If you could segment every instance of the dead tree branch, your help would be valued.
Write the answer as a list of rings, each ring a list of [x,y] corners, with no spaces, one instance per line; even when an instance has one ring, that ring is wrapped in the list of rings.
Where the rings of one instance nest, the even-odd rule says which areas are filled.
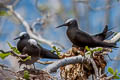
[[[115,43],[119,41],[120,39],[120,32],[118,33],[110,40],[104,40],[107,42],[111,43]]]
[[[80,55],[78,56],[76,56],[67,58],[57,61],[52,64],[48,65],[44,70],[46,70],[48,72],[53,72],[57,70],[58,68],[69,64],[82,63],[85,61],[89,60],[88,59],[83,57]]]
[[[48,45],[51,47],[55,46],[54,43],[55,42],[52,42],[43,38],[41,35],[37,36],[32,32],[30,26],[27,22],[28,21],[25,21],[21,15],[15,11],[13,10],[12,6],[7,6],[7,7],[11,12],[11,14],[12,12],[14,16],[23,24],[26,29],[27,33],[31,36],[29,37],[36,39],[38,41]],[[59,45],[57,46],[61,46],[59,47],[64,48],[63,46]],[[58,42],[57,44],[59,44]]]
[[[45,61],[45,62],[38,60],[37,63],[45,65],[47,64],[51,64],[55,62],[53,61]]]

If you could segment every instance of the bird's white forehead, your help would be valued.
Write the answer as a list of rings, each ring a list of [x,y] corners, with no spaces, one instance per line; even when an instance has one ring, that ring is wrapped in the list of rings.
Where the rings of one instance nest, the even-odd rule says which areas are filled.
[[[72,18],[71,18],[67,20],[64,22],[66,23],[70,22],[76,19]]]
[[[24,36],[22,35],[27,34],[27,32],[22,32],[18,35],[20,36]]]
[[[35,45],[36,46],[37,45],[37,41],[33,39],[29,39],[28,41],[31,45]]]

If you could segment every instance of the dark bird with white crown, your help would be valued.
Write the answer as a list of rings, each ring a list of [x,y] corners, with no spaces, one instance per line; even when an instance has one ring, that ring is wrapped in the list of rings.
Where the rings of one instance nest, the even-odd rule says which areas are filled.
[[[13,40],[20,39],[17,44],[17,47],[19,51],[23,54],[27,53],[28,55],[32,56],[36,56],[41,55],[38,57],[46,58],[55,59],[59,59],[59,56],[58,55],[53,53],[52,51],[51,53],[51,50],[46,49],[39,45],[37,41],[33,39],[31,39],[29,35],[25,32],[21,32],[19,36],[20,37],[18,37]]]
[[[90,47],[116,47],[115,43],[111,43],[103,42],[103,39],[105,39],[105,38],[99,39],[101,38],[100,35],[92,35],[94,36],[87,34],[89,33],[84,32],[81,30],[80,30],[76,19],[68,19],[65,23],[55,28],[63,27],[61,26],[67,26],[67,35],[69,39],[73,44],[74,45],[81,47],[89,46]]]
[[[22,54],[29,54],[27,55],[31,56],[31,60],[26,61],[24,62],[20,61],[21,64],[23,64],[23,63],[27,65],[28,65],[32,64],[38,60],[40,59],[38,58],[44,58],[55,59],[59,59],[59,57],[56,53],[55,55],[53,51],[52,53],[51,50],[46,49],[39,45],[37,41],[33,39],[31,39],[29,35],[27,35],[29,34],[25,32],[21,32],[18,37],[13,40],[20,39],[17,44],[17,48],[21,53]]]

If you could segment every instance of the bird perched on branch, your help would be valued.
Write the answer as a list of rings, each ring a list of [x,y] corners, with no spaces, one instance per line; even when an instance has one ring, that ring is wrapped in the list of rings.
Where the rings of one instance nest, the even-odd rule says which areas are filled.
[[[30,56],[31,56],[31,60],[23,61],[19,61],[20,65],[23,64],[24,64],[28,65],[33,64],[38,60],[39,60],[40,57],[43,58],[55,59],[59,59],[59,56],[56,54],[55,54],[49,50],[44,48],[38,44],[39,43],[35,40],[30,38],[30,36],[25,32],[21,32],[18,37],[13,40],[15,40],[20,39],[17,44],[17,46],[18,50],[22,53],[21,54],[25,55],[26,54]]]
[[[77,27],[79,27],[76,19],[68,19],[65,23],[55,28],[63,27],[61,26],[67,26],[68,27],[67,31],[67,35],[70,40],[73,44],[74,45],[81,47],[89,46],[90,47],[115,47],[117,46],[113,43],[109,43],[101,41],[104,39],[104,38],[100,40],[99,38],[101,38],[101,37],[97,35],[93,36],[88,34],[89,33],[84,32]]]
[[[58,55],[53,53],[52,51],[51,53],[51,50],[46,49],[39,45],[36,40],[30,38],[30,36],[25,32],[21,32],[19,36],[20,37],[18,37],[13,40],[20,39],[17,44],[17,47],[19,51],[23,54],[27,54],[31,56],[36,56],[41,55],[38,57],[46,58],[55,59],[59,59],[59,56]]]

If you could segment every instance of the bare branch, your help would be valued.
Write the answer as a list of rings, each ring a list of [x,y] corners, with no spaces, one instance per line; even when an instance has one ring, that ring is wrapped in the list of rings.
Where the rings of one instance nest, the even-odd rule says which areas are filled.
[[[0,64],[0,66],[3,70],[3,68],[7,68],[9,67],[3,64]]]
[[[109,80],[113,79],[114,75],[113,75],[106,77],[105,80]]]
[[[48,65],[44,70],[46,70],[48,72],[53,72],[57,70],[58,68],[69,64],[82,63],[85,61],[89,60],[88,59],[83,57],[80,55],[78,56],[76,56],[63,59],[57,61],[52,64]]]
[[[105,40],[105,42],[114,43],[118,42],[120,39],[120,32],[118,33],[110,40]]]
[[[26,29],[27,33],[29,34],[31,38],[33,38],[38,41],[48,45],[51,47],[56,46],[53,44],[54,43],[50,41],[43,38],[41,35],[37,36],[32,32],[30,26],[23,18],[20,14],[13,10],[12,6],[8,6],[7,8],[11,11],[16,18],[23,24]],[[64,47],[60,45],[57,46],[60,46],[62,48]],[[59,44],[59,43],[58,42],[58,44]]]
[[[99,76],[98,69],[96,64],[92,58],[90,60],[93,66],[95,74],[98,79]]]
[[[51,64],[55,62],[53,61],[45,61],[45,62],[38,60],[37,63],[44,64],[44,65],[49,64]]]
[[[24,58],[29,56],[27,55],[16,54],[15,52],[11,51],[6,51],[6,52],[2,50],[0,50],[0,52],[5,53],[11,53],[12,55],[17,57],[21,59],[22,60],[21,58]]]

